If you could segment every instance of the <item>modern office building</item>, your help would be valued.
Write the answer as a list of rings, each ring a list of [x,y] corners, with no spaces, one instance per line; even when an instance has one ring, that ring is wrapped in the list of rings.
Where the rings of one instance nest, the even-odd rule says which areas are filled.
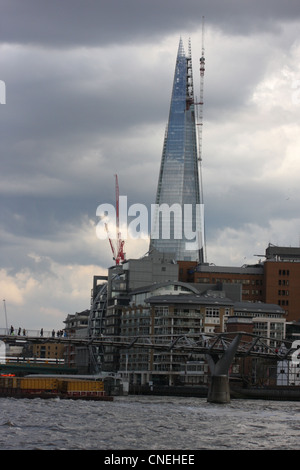
[[[281,343],[286,337],[286,322],[284,309],[275,304],[272,304],[260,302],[236,302],[234,305],[234,316],[236,323],[240,320],[244,321],[246,318],[251,320],[253,334],[255,334],[267,338],[265,343],[272,347],[276,347],[280,348]],[[233,317],[229,321],[234,322]]]
[[[153,249],[150,254],[139,259],[128,259],[120,265],[116,265],[109,268],[107,277],[101,276],[94,276],[93,287],[91,298],[91,307],[89,321],[89,335],[92,336],[103,334],[111,336],[120,336],[122,323],[122,311],[129,304],[131,291],[143,287],[166,281],[177,281],[178,277],[178,266],[174,261],[174,255],[161,253]],[[92,346],[91,353],[92,368],[97,370],[118,371],[120,358],[119,348],[112,346]]]
[[[232,324],[236,325],[235,331],[246,331],[270,338],[265,342],[274,347],[280,347],[285,335],[285,323],[284,311],[281,307],[257,302],[236,302],[228,297],[231,291],[229,285],[217,286],[205,290],[205,285],[178,282],[170,282],[158,283],[134,290],[129,294],[130,302],[122,310],[120,329],[120,336],[130,338],[150,338],[157,343],[167,344],[179,336],[199,339],[201,334],[206,334],[233,331]],[[132,348],[128,350],[120,350],[120,360],[119,371],[129,377],[130,383],[143,385],[149,383],[157,384],[174,385],[181,383],[203,383],[205,375],[205,358],[200,354],[190,354],[186,352],[173,350],[156,350],[144,348]]]
[[[149,337],[157,343],[168,344],[180,335],[198,339],[201,334],[211,332],[218,328],[223,331],[227,320],[233,313],[234,302],[226,297],[226,292],[219,289],[204,292],[200,292],[197,287],[177,281],[168,281],[170,282],[157,283],[134,290],[129,295],[130,300],[128,305],[123,308],[120,334],[123,338]],[[156,384],[175,385],[182,381],[182,372],[187,362],[191,360],[201,361],[201,367],[203,367],[203,355],[193,354],[172,350],[166,350],[162,351],[144,348],[132,348],[128,350],[120,350],[120,364],[119,371],[126,374],[129,378],[130,383],[143,385],[152,382]],[[202,378],[201,373],[198,378]]]
[[[200,197],[202,192],[200,187],[201,177],[199,170],[197,132],[193,81],[192,60],[190,50],[188,57],[185,53],[182,41],[180,39],[176,63],[168,123],[165,135],[156,198],[156,210],[153,216],[151,231],[150,251],[154,247],[160,252],[170,252],[175,254],[175,260],[187,260],[203,262],[204,243],[203,203]]]

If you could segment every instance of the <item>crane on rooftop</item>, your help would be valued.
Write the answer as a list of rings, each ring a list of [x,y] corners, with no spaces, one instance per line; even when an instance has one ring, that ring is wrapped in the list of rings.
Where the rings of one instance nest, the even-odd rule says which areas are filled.
[[[115,178],[115,183],[116,205],[116,243],[114,244],[111,236],[110,235],[107,223],[105,223],[106,233],[107,231],[109,241],[113,256],[113,258],[115,261],[116,265],[118,265],[123,261],[125,260],[124,246],[125,242],[126,241],[122,240],[121,235],[119,224],[119,190],[118,177],[116,173]]]

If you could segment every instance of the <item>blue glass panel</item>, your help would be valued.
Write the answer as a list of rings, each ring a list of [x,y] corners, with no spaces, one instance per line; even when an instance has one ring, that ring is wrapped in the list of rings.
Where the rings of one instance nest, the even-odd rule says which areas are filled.
[[[153,221],[150,248],[154,248],[161,252],[174,253],[176,260],[190,260],[203,261],[203,247],[201,242],[204,230],[201,222],[202,218],[197,213],[200,209],[200,195],[198,165],[197,140],[194,103],[193,99],[192,72],[191,58],[185,55],[182,42],[180,39],[174,77],[168,124],[163,149],[161,165],[156,198],[156,204],[159,208],[166,203],[170,208],[175,204],[181,206],[181,215],[176,211],[171,219],[165,217],[158,213]],[[192,249],[190,244],[191,240],[185,236],[186,224],[192,230],[200,229],[202,233],[198,239],[198,245]],[[192,207],[188,221],[184,209],[185,203]],[[163,231],[169,223],[170,233],[169,238],[165,237]],[[181,231],[181,238],[177,237]]]

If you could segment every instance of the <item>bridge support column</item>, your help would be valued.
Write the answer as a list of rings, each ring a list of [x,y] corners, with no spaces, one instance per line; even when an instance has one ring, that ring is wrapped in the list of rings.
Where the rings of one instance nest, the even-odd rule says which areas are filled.
[[[221,403],[225,404],[230,402],[230,391],[228,375],[223,375],[217,376],[213,375],[211,378],[211,382],[209,388],[207,401],[209,402],[216,403]]]
[[[207,398],[208,402],[219,403],[224,404],[230,402],[230,392],[228,372],[236,351],[238,347],[240,340],[240,335],[237,335],[231,343],[229,347],[226,349],[221,357],[214,355],[207,355],[207,358],[211,372],[211,380]]]

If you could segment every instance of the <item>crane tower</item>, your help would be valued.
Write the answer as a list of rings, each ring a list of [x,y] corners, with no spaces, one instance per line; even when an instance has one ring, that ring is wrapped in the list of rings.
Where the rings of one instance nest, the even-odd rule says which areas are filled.
[[[115,261],[116,265],[117,265],[121,264],[119,263],[125,260],[124,246],[125,242],[121,238],[121,234],[119,224],[119,190],[118,177],[119,176],[115,175],[115,182],[116,204],[116,246],[115,246],[109,233],[108,226],[106,222],[105,226],[108,236],[109,241],[113,256],[113,258]]]
[[[199,168],[200,190],[200,195],[201,203],[204,204],[203,195],[202,169],[202,142],[203,120],[203,107],[204,103],[203,99],[204,91],[204,84],[205,62],[204,35],[204,15],[202,18],[202,49],[200,61],[200,99],[198,105],[197,127],[198,129],[198,164]],[[206,259],[206,248],[205,231],[205,227],[203,236],[204,238],[203,254],[204,262]]]
[[[198,158],[201,163],[202,159],[202,138],[203,116],[203,103],[204,105],[203,98],[204,83],[205,63],[205,59],[204,38],[204,17],[202,17],[202,51],[200,61],[200,98],[198,112],[199,110],[198,119],[198,126],[199,132],[198,130],[199,138],[199,153]]]

